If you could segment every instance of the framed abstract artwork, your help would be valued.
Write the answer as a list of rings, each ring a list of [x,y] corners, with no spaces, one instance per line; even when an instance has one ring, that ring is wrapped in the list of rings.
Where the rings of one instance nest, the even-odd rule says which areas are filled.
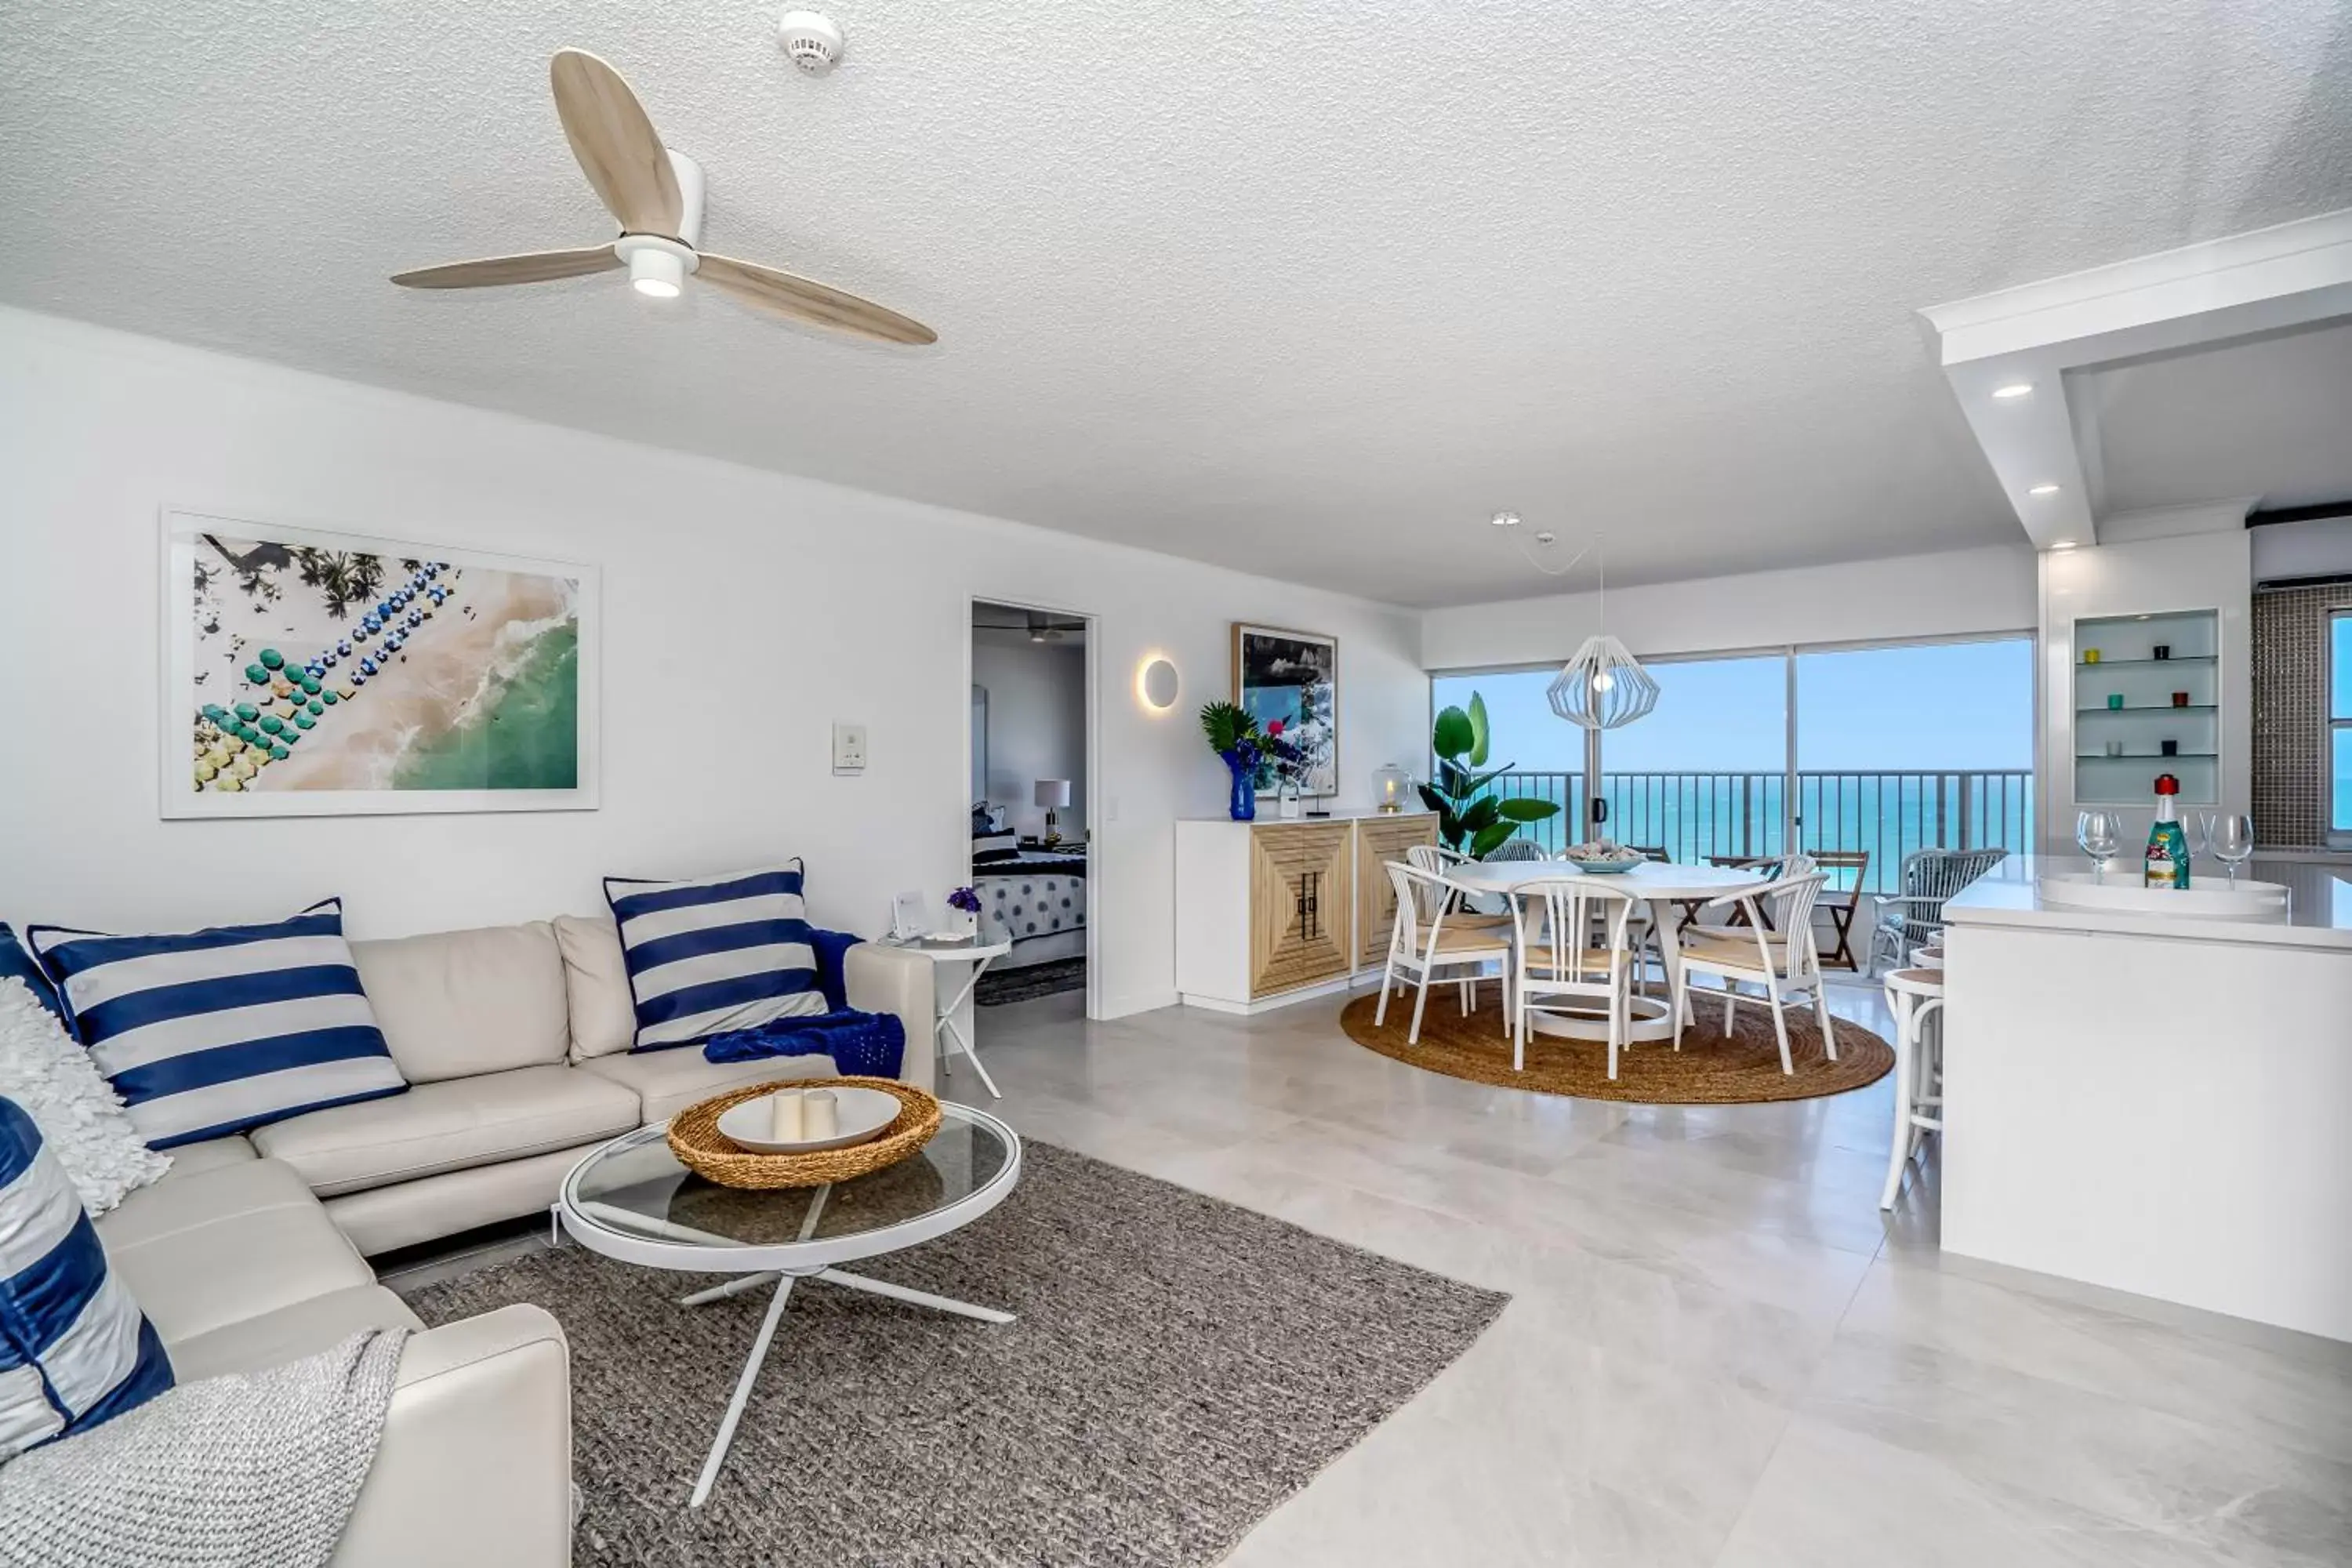
[[[576,809],[597,806],[599,576],[593,567],[166,510],[163,516],[161,805],[165,818]]]
[[[1278,721],[1283,736],[1307,752],[1309,766],[1305,795],[1328,798],[1339,793],[1337,639],[1315,634],[1236,623],[1233,626],[1234,701],[1268,728]]]

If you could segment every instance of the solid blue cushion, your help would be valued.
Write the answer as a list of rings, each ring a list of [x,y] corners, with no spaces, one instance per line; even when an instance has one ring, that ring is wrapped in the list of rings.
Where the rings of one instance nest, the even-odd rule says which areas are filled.
[[[808,935],[817,961],[817,978],[830,1012],[839,1012],[846,1008],[845,987],[845,953],[864,940],[853,934],[812,928]]]

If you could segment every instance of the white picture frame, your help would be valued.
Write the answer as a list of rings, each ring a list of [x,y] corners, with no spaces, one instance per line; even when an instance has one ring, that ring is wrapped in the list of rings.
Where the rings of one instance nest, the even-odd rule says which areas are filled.
[[[309,527],[167,506],[159,515],[160,582],[159,811],[167,819],[579,810],[597,809],[600,791],[601,573],[593,565],[454,548],[420,540]],[[334,721],[370,707],[356,691],[338,712],[320,712],[303,736],[322,742],[303,755],[300,786],[226,791],[203,779],[201,766],[226,742],[202,710],[263,694],[226,671],[248,646],[258,656],[262,618],[275,606],[288,660],[311,658],[336,602],[329,590],[300,580],[302,551],[437,564],[446,595],[441,606],[419,597],[407,607],[432,611],[422,626],[407,629],[393,658],[416,674],[382,669],[375,689],[402,702],[402,720],[344,731]],[[499,721],[508,697],[542,673],[531,712],[544,736],[572,726],[570,785],[546,788],[525,782],[479,787],[335,783],[334,779],[466,770],[464,730]],[[457,590],[471,574],[498,597],[497,607],[471,603]],[[368,610],[347,596],[333,626],[356,632]],[[560,749],[528,764],[561,774]],[[265,549],[297,557],[248,570]],[[276,599],[245,584],[267,570]],[[338,676],[347,680],[365,655],[356,646]],[[473,632],[462,641],[442,639],[442,632]],[[234,562],[226,550],[250,545]],[[213,751],[196,750],[209,732]]]
[[[904,942],[925,938],[934,931],[931,910],[927,895],[919,889],[896,893],[892,899],[889,934],[894,940]]]

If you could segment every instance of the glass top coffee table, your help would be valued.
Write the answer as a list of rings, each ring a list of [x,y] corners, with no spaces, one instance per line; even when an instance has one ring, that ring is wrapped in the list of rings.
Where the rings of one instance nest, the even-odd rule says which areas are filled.
[[[680,1300],[694,1307],[772,1283],[775,1290],[689,1502],[698,1508],[708,1498],[797,1280],[810,1278],[997,1324],[1013,1322],[1013,1315],[929,1294],[838,1268],[834,1265],[907,1248],[963,1226],[995,1208],[1016,1185],[1021,1167],[1021,1142],[1008,1125],[975,1109],[942,1102],[940,1130],[920,1152],[896,1165],[843,1183],[811,1188],[757,1191],[719,1186],[689,1171],[670,1152],[662,1125],[626,1133],[590,1153],[569,1173],[555,1211],[564,1233],[593,1252],[642,1267],[740,1276]]]

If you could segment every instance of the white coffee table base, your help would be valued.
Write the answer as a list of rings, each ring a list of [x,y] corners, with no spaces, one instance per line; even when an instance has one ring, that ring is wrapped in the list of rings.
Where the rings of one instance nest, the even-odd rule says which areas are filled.
[[[778,1330],[795,1282],[802,1278],[811,1278],[994,1324],[1013,1323],[1015,1316],[828,1267],[803,1275],[772,1271],[748,1275],[682,1298],[680,1305],[692,1307],[730,1298],[774,1280],[776,1288],[688,1502],[690,1508],[701,1508],[709,1495]],[[831,1190],[820,1187],[803,1226],[800,1239],[806,1240],[814,1232]]]

